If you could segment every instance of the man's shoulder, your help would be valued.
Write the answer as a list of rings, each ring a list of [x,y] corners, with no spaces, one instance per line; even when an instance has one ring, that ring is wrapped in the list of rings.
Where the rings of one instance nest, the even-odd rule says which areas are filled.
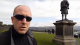
[[[28,29],[27,34],[30,38],[33,43],[33,45],[37,45],[37,42],[34,36],[33,35],[32,31],[30,29],[29,31]],[[28,39],[29,39],[29,38],[28,37]]]
[[[37,45],[37,42],[35,38],[33,38],[33,45]]]
[[[7,31],[0,33],[0,38],[5,37],[7,37],[9,32]]]
[[[0,45],[9,45],[10,43],[10,38],[9,33],[10,32],[6,31],[2,33],[0,33]]]

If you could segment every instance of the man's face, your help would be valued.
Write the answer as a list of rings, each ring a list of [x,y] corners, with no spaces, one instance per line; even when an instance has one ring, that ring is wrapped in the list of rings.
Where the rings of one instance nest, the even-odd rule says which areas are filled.
[[[17,32],[21,34],[25,34],[27,31],[30,25],[30,21],[26,21],[26,18],[22,19],[24,20],[19,20],[12,16],[13,17],[11,17],[14,28]],[[17,9],[15,14],[21,14],[19,15],[27,16],[31,17],[31,13],[29,9],[28,10],[26,9]]]

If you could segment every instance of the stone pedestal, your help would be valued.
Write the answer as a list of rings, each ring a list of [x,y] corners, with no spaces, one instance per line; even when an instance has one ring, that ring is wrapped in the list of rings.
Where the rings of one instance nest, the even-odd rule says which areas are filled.
[[[63,20],[65,21],[59,20],[61,21],[55,21],[57,22],[53,23],[55,26],[56,31],[56,35],[52,41],[55,43],[57,43],[59,45],[75,45],[75,41],[76,41],[74,37],[73,32],[74,32],[73,27],[76,23],[72,21],[68,20],[67,21]]]

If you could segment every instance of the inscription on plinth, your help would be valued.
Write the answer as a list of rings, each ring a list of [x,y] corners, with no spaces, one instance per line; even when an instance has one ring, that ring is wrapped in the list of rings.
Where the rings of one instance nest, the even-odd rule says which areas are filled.
[[[72,36],[73,34],[73,27],[71,26],[66,26],[65,29],[65,36]]]
[[[56,26],[56,35],[64,36],[63,35],[63,27],[61,26]]]

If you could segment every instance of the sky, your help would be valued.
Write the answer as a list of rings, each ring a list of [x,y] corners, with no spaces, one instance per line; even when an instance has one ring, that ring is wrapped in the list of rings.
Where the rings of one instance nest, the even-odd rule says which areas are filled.
[[[21,5],[25,5],[29,7],[31,11],[32,15],[32,20],[30,26],[31,27],[36,26],[34,27],[45,26],[54,26],[53,22],[54,24],[57,20],[61,20],[62,18],[62,16],[60,10],[60,4],[62,0],[0,0],[0,20],[1,22],[2,20],[3,24],[8,24],[6,25],[11,24],[12,24],[11,19],[12,14],[13,16],[13,11],[16,6]],[[77,22],[76,26],[80,26],[80,4],[79,6],[80,2],[79,0],[68,0],[69,4],[70,4],[69,7],[68,13],[69,13],[67,16],[67,18],[70,20],[74,20],[72,21]]]

